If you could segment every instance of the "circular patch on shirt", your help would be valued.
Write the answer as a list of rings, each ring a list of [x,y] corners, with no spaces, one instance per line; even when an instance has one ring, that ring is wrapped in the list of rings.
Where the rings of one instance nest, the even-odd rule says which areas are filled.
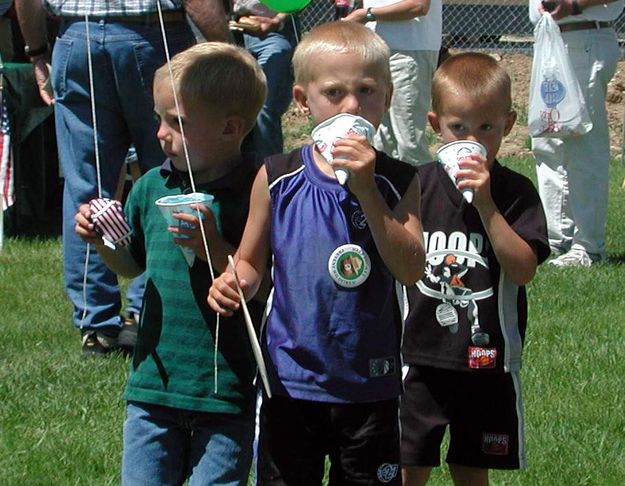
[[[361,230],[365,228],[367,225],[367,220],[365,215],[363,211],[361,210],[357,210],[352,214],[351,219],[352,225],[356,228]]]
[[[360,246],[353,244],[347,244],[339,247],[334,250],[331,255],[328,262],[328,270],[330,275],[335,282],[342,287],[351,288],[359,286],[367,280],[371,269],[371,265],[369,257],[365,251]]]

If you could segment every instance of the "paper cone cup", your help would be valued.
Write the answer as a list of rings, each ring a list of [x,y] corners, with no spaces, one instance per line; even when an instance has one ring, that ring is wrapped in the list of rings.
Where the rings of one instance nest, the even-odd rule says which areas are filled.
[[[459,162],[464,158],[472,154],[478,154],[486,157],[487,153],[486,148],[479,143],[467,140],[459,140],[443,145],[436,153],[438,161],[442,164],[446,172],[454,184],[458,184],[457,174],[459,167]],[[473,189],[464,189],[461,191],[464,198],[468,203],[472,203],[474,193]]]
[[[191,204],[201,203],[210,208],[214,197],[209,194],[199,193],[165,196],[160,198],[155,202],[166,222],[168,227],[170,226],[185,227],[189,228],[189,224],[174,217],[176,213],[184,213],[192,215],[197,215],[198,211],[190,207]],[[183,247],[179,247],[189,266],[193,265],[195,258],[195,254],[193,250]],[[184,239],[189,237],[182,234],[177,234],[176,237]],[[204,214],[200,212],[200,216],[203,220]]]
[[[359,116],[343,113],[335,116],[319,124],[313,131],[311,135],[314,142],[324,159],[331,165],[334,159],[331,153],[336,140],[347,137],[351,134],[364,135],[371,144],[375,133],[375,129],[371,123],[365,119]],[[346,183],[349,177],[349,172],[344,169],[336,169],[335,172],[338,182],[342,185]]]

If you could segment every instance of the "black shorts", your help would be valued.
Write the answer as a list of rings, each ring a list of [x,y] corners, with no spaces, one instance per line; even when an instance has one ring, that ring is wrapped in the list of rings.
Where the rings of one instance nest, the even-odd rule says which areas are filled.
[[[268,400],[264,398],[260,415],[260,433],[258,449],[258,485],[291,485],[295,486],[322,485],[326,455],[330,456],[329,485],[373,485],[380,484],[401,485],[399,438],[398,403],[396,399],[369,403],[341,404],[298,400],[281,396],[275,396]]]
[[[525,458],[523,424],[523,406],[519,373],[474,373],[445,370],[420,366],[411,366],[404,381],[405,391],[400,403],[401,433],[401,450],[402,466],[434,467],[440,465],[440,446],[448,425],[450,433],[450,443],[446,459],[448,463],[470,467],[494,469],[517,469],[525,467]]]

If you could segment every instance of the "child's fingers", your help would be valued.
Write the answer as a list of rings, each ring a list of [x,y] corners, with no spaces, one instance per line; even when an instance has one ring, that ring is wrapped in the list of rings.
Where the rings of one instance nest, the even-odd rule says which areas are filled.
[[[86,228],[93,229],[94,227],[89,214],[88,212],[84,213],[80,212],[75,215],[75,221],[77,225]]]
[[[458,160],[458,164],[461,169],[473,167],[478,166],[485,166],[487,160],[485,156],[475,153],[465,156]]]
[[[209,291],[207,301],[213,310],[225,316],[232,315],[233,311],[239,310],[240,304],[240,300],[238,292],[236,289],[236,284],[232,275],[224,273],[221,277],[215,280]]]

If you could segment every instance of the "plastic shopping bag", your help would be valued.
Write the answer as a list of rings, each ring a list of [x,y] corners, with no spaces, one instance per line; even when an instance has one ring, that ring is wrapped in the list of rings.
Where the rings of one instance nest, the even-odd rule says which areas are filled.
[[[553,137],[560,138],[584,134],[592,130],[592,123],[586,108],[582,92],[573,70],[558,26],[549,13],[544,13],[537,23],[534,30],[534,52],[530,85],[528,116],[528,122],[529,134],[534,137]]]

